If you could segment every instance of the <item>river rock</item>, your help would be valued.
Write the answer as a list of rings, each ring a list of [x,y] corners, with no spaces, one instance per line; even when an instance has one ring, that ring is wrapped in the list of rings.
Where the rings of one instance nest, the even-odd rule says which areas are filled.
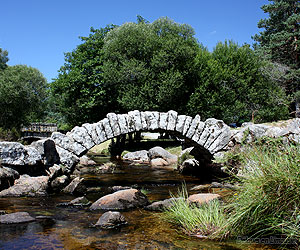
[[[63,171],[63,167],[60,165],[55,164],[51,167],[49,167],[48,172],[49,177],[49,181],[51,181],[57,177],[62,175]]]
[[[62,191],[63,193],[74,194],[84,194],[86,191],[87,190],[85,185],[83,183],[84,178],[81,178],[77,177],[73,179],[69,185],[65,187]]]
[[[0,223],[3,224],[8,224],[23,223],[35,221],[35,218],[31,217],[27,212],[15,212],[17,213],[13,213],[2,215],[0,215]]]
[[[14,181],[20,177],[19,173],[16,171],[10,168],[6,167],[0,166],[0,191],[8,188],[13,185],[14,185]]]
[[[178,159],[177,156],[170,153],[166,150],[161,147],[153,147],[155,148],[151,148],[148,152],[148,155],[151,160],[157,158],[161,158],[165,160],[170,165],[176,163]]]
[[[125,160],[133,161],[141,163],[149,163],[150,160],[148,155],[148,151],[144,150],[139,150],[141,151],[130,152],[124,155],[123,158]]]
[[[188,201],[191,203],[194,203],[198,205],[201,205],[205,203],[209,203],[211,201],[216,199],[220,199],[222,197],[218,194],[206,193],[198,193],[200,194],[195,194],[188,197]]]
[[[13,186],[0,192],[0,197],[7,197],[12,196],[16,197],[23,196],[43,196],[47,195],[48,183],[49,177],[45,176],[31,177],[27,175],[21,175],[19,179],[15,180],[15,182]]]
[[[168,166],[169,164],[167,161],[161,158],[156,158],[154,159],[153,159],[150,161],[150,165],[153,167],[164,166]]]
[[[62,175],[62,176],[57,177],[52,181],[50,185],[52,189],[52,191],[57,192],[58,192],[64,188],[68,184],[69,180],[69,179],[66,175]]]
[[[151,211],[163,211],[168,208],[174,205],[174,202],[177,200],[184,199],[182,198],[171,198],[161,201],[154,202],[146,207],[144,208]]]
[[[76,207],[82,207],[91,205],[91,202],[85,197],[84,196],[76,198],[69,202],[64,203],[60,203],[56,206],[65,207],[71,206]]]
[[[106,210],[121,210],[133,208],[146,206],[149,202],[147,197],[140,191],[136,189],[128,189],[124,190],[121,190],[116,192],[112,194],[106,195],[99,199],[91,205],[90,210],[99,210],[97,209]]]
[[[106,212],[100,217],[95,225],[105,229],[109,229],[119,227],[123,225],[127,224],[127,222],[125,218],[120,212],[113,211],[109,211],[107,212]]]

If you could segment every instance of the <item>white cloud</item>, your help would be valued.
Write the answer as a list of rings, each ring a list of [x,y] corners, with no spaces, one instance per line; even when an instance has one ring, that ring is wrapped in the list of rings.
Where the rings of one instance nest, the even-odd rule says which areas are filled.
[[[218,32],[215,30],[211,32],[210,31],[209,35],[214,35]]]

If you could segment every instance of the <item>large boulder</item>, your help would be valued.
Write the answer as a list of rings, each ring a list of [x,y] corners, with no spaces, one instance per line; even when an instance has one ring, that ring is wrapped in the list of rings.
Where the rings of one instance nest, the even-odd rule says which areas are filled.
[[[169,165],[177,163],[178,158],[177,156],[170,153],[166,150],[161,147],[157,147],[159,146],[152,148],[148,151],[148,155],[150,159],[150,160],[158,158],[161,158],[165,160]]]
[[[8,224],[23,223],[35,221],[35,218],[31,217],[27,212],[15,212],[17,213],[13,213],[2,215],[0,215],[0,223],[3,224]]]
[[[13,186],[0,192],[0,197],[8,197],[12,196],[16,197],[25,196],[43,196],[47,195],[48,183],[49,177],[47,176],[31,177],[27,175],[22,175],[19,179],[15,180],[15,182]]]
[[[25,146],[19,143],[15,142],[0,142],[0,157],[2,165],[9,166],[16,166],[33,165],[37,165],[41,163],[42,161],[42,157],[40,153],[33,147],[29,146]]]
[[[4,189],[6,189],[13,185],[14,185],[14,181],[20,177],[19,173],[11,168],[5,167],[0,166],[0,191]]]
[[[150,160],[148,155],[148,151],[144,150],[139,150],[141,151],[130,152],[124,155],[123,158],[125,160],[137,162],[142,163],[149,163]]]
[[[127,224],[127,222],[125,218],[120,212],[114,211],[109,211],[107,212],[106,212],[100,217],[95,225],[105,229],[109,229],[119,227],[123,225]]]
[[[54,164],[59,163],[60,159],[57,151],[55,146],[55,142],[50,138],[46,138],[46,139],[39,140],[32,143],[31,144],[30,146],[34,148],[38,151],[42,158],[42,161],[44,165],[51,166]]]
[[[146,196],[140,191],[136,189],[127,189],[125,190],[121,190],[116,192],[112,194],[106,195],[99,199],[90,206],[90,210],[122,210],[146,206],[149,202],[147,196]]]

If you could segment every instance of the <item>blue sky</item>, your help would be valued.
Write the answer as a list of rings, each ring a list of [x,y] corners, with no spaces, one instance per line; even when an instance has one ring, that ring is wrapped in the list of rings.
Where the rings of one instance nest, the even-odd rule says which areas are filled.
[[[140,15],[151,22],[162,16],[166,16],[179,23],[185,23],[190,25],[194,28],[198,41],[212,50],[217,42],[232,39],[241,45],[245,43],[253,44],[251,36],[258,33],[257,22],[262,18],[267,17],[259,7],[269,2],[265,0],[187,0],[183,1],[175,0],[153,0],[149,1],[125,0],[48,0],[1,0],[0,5],[0,47],[9,51],[9,65],[24,64],[37,68],[42,72],[49,82],[58,75],[58,70],[64,63],[64,52],[72,51],[81,42],[78,36],[87,36],[90,32],[90,27],[99,28],[111,24],[121,25],[125,22],[136,22],[136,16]]]

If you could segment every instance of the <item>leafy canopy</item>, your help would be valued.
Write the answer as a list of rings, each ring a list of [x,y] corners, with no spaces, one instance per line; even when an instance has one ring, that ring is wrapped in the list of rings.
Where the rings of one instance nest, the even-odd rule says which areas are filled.
[[[296,101],[296,108],[297,112],[300,112],[300,104],[299,106],[300,98],[300,92],[298,93],[300,85],[300,5],[300,0],[269,0],[270,3],[262,6],[264,12],[269,14],[268,18],[260,20],[257,27],[264,29],[258,34],[253,37],[257,43],[254,47],[261,56],[268,59],[275,64],[275,67],[279,67],[282,79],[284,80],[283,85],[287,93],[293,95]]]
[[[187,99],[192,90],[194,84],[192,74],[192,65],[198,49],[198,44],[194,36],[194,31],[189,25],[179,24],[168,18],[161,18],[151,23],[145,22],[144,20],[137,23],[126,23],[109,32],[106,37],[103,49],[104,55],[104,76],[105,82],[118,90],[117,97],[118,105],[125,111],[137,109],[166,111],[170,109],[174,109],[179,111],[184,110],[184,105],[177,101]]]
[[[9,59],[8,58],[8,53],[7,51],[0,48],[0,70],[2,70],[6,68],[7,66],[7,64],[5,63],[7,63]]]
[[[0,72],[0,122],[1,126],[8,129],[13,128],[19,128],[21,125],[33,120],[40,118],[43,114],[47,95],[47,82],[41,72],[34,68],[23,65],[17,65],[15,66],[10,66]]]
[[[240,123],[251,120],[253,116],[258,121],[267,121],[286,118],[288,115],[288,111],[285,105],[286,97],[281,88],[264,75],[262,71],[264,64],[248,45],[240,46],[231,41],[223,43],[218,43],[211,54],[205,49],[201,50],[196,59],[196,66],[198,69],[198,84],[190,98],[187,107],[190,114],[194,115],[199,112],[203,118],[215,117],[223,120],[228,123],[236,122]]]
[[[114,102],[109,96],[110,94],[103,82],[103,52],[104,36],[116,26],[110,25],[104,28],[98,29],[91,28],[91,34],[87,37],[81,37],[82,43],[73,51],[65,54],[65,64],[60,69],[58,77],[51,85],[51,89],[52,95],[57,96],[58,109],[66,118],[69,124],[74,125],[85,122],[97,120],[106,114],[109,106]]]

